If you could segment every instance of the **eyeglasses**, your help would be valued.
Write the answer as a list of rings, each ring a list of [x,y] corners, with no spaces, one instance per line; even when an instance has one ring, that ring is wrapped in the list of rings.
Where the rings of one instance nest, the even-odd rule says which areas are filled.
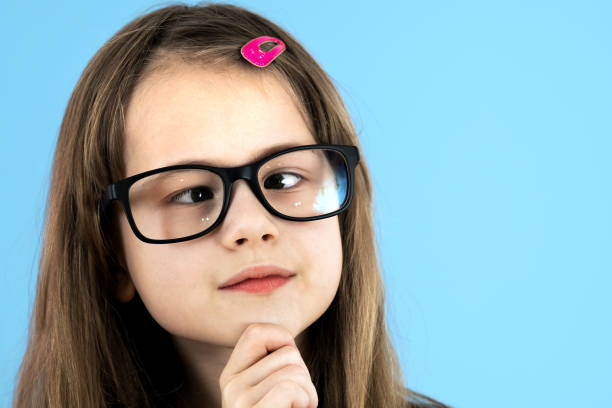
[[[352,201],[354,185],[354,170],[359,161],[359,152],[357,146],[339,145],[303,145],[280,151],[247,165],[229,168],[223,168],[193,164],[168,166],[140,173],[111,184],[106,189],[100,202],[100,213],[104,214],[111,201],[120,200],[132,230],[139,239],[148,243],[159,244],[181,242],[197,238],[210,232],[222,222],[227,212],[233,183],[240,179],[246,180],[257,199],[270,213],[283,219],[295,221],[305,221],[318,220],[336,215],[346,210]]]

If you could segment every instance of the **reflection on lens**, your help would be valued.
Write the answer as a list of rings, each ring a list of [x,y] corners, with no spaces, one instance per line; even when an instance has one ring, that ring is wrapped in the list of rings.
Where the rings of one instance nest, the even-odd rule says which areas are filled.
[[[129,200],[132,214],[138,230],[147,238],[160,240],[181,238],[199,233],[210,227],[216,220],[221,212],[223,200],[223,183],[221,178],[216,174],[207,170],[189,169],[158,173],[144,178],[133,184],[129,192]]]
[[[323,186],[320,187],[313,204],[313,208],[317,213],[322,214],[332,212],[339,208],[340,204],[338,195],[337,184],[332,182],[331,180],[326,180]]]
[[[258,175],[258,180],[265,197],[271,206],[284,215],[295,217],[307,217],[323,215],[336,211],[341,207],[346,199],[347,191],[347,167],[343,157],[340,153],[333,150],[323,149],[309,149],[287,153],[276,157],[265,163],[260,169]]]

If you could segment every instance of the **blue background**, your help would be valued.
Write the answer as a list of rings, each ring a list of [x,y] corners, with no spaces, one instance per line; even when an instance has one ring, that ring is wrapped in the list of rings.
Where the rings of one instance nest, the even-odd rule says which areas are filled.
[[[372,172],[376,196],[376,227],[388,297],[388,321],[409,387],[458,407],[537,407],[612,406],[610,391],[612,359],[611,287],[612,199],[610,188],[612,141],[612,3],[603,1],[461,1],[395,2],[386,0],[333,2],[321,1],[288,2],[278,1],[236,1],[270,18],[291,31],[321,63],[339,87],[360,132],[364,155]],[[25,344],[35,285],[43,216],[53,150],[65,106],[79,75],[96,50],[122,26],[157,3],[146,1],[106,1],[4,2],[0,38],[3,54],[0,138],[3,199],[0,269],[0,406],[8,406]]]

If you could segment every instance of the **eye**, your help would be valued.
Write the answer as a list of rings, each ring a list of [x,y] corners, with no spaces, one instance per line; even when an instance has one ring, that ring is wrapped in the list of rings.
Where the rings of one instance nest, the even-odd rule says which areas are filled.
[[[294,173],[276,173],[265,179],[264,184],[264,188],[269,189],[287,189],[293,187],[303,178],[299,175]]]
[[[200,186],[185,190],[182,192],[172,197],[172,201],[183,203],[197,203],[203,201],[212,199],[214,195],[209,187],[204,186]]]

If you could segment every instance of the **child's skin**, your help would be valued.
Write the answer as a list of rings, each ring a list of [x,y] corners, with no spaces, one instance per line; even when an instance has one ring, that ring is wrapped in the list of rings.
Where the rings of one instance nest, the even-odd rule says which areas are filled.
[[[337,217],[307,222],[287,221],[271,215],[259,202],[243,179],[235,183],[226,219],[214,231],[200,238],[180,243],[156,245],[142,242],[132,232],[123,213],[120,219],[121,245],[129,276],[120,286],[116,296],[123,301],[131,299],[136,289],[154,319],[170,333],[189,371],[189,383],[184,392],[194,406],[248,407],[257,406],[293,407],[316,407],[317,395],[302,357],[307,352],[303,331],[321,316],[331,303],[337,291],[342,267],[341,237]],[[230,167],[253,162],[266,150],[316,143],[311,131],[287,85],[268,74],[260,75],[237,69],[221,71],[173,62],[171,68],[144,78],[137,86],[126,112],[126,141],[124,153],[127,176],[190,159],[209,165]],[[255,264],[275,264],[297,273],[286,285],[268,293],[258,294],[217,289],[221,284],[243,268]]]

